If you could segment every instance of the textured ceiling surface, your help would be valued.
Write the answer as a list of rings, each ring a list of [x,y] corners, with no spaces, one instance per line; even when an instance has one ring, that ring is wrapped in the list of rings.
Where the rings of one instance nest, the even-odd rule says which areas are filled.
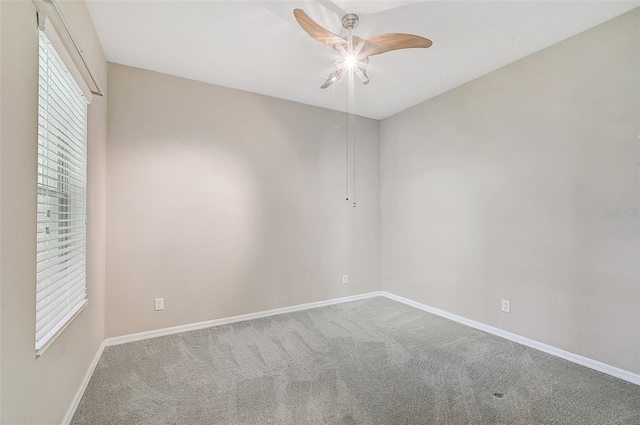
[[[363,36],[392,32],[414,33],[434,40],[432,48],[399,50],[371,57],[368,72],[371,82],[366,87],[356,83],[354,100],[347,106],[350,112],[377,119],[387,117],[617,16],[639,5],[640,1],[373,1],[362,2],[342,1],[175,1],[89,0],[88,6],[109,61],[322,107],[344,111],[346,107],[347,90],[344,82],[326,90],[318,88],[327,76],[336,52],[311,38],[299,27],[292,13],[294,8],[302,8],[317,22],[333,32],[345,35],[340,19],[347,11],[360,15],[360,24],[353,34]]]

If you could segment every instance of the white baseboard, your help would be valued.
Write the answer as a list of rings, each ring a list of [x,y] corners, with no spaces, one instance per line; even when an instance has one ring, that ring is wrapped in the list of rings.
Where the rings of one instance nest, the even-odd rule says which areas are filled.
[[[183,332],[197,330],[217,326],[260,318],[326,306],[375,297],[384,295],[379,291],[351,296],[315,302],[280,308],[258,312],[200,322],[148,331],[120,336],[108,338],[105,341],[106,346],[110,346],[164,336]]]
[[[104,350],[105,346],[105,341],[103,341],[99,347],[79,387],[62,421],[62,425],[68,425],[71,421],[83,396],[89,382],[93,373]]]
[[[640,385],[640,375],[626,370],[622,369],[573,353],[515,334],[478,322],[408,299],[388,292],[382,291],[382,295],[388,298],[433,314],[462,324],[506,339],[535,349],[604,373],[638,385]]]

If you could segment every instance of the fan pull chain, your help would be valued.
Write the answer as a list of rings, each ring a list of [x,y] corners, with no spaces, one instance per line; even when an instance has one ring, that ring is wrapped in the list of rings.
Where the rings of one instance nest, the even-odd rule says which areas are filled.
[[[349,152],[348,143],[349,140],[348,135],[348,91],[346,97],[346,103],[345,124],[345,169],[346,191],[346,200],[349,201],[349,165],[348,150]]]
[[[356,206],[356,124],[356,117],[352,110],[355,95],[354,91],[353,70],[349,70],[347,77],[347,87],[345,99],[345,154],[347,190],[347,202],[349,199],[349,179],[350,175],[349,171],[349,141],[351,140],[353,155],[353,164],[351,168],[353,173],[353,183],[351,192],[354,209]]]
[[[345,114],[346,118],[345,125],[345,135],[346,165],[347,196],[346,199],[349,200],[348,182],[349,180],[349,135],[351,134],[353,141],[353,181],[353,207],[356,208],[356,168],[356,155],[355,128],[355,116],[353,113],[349,113],[350,110],[349,105],[353,106],[353,102],[355,94],[354,89],[354,71],[352,67],[347,70],[347,86],[345,104]],[[355,24],[347,25],[343,24],[348,31],[347,34],[347,56],[352,59],[354,54],[352,31]],[[351,119],[351,126],[349,124]]]
[[[351,90],[353,78],[352,77],[352,70],[350,69],[348,70],[347,91],[346,113],[347,125],[345,131],[347,135],[347,163],[348,161],[348,150],[349,128],[348,122],[349,120],[349,102],[351,95]],[[347,40],[348,56],[351,57],[352,53],[352,28],[350,27],[347,31]],[[347,170],[347,181],[349,177]]]
[[[354,114],[352,117],[353,147],[353,168],[352,166],[353,172],[353,207],[356,208],[356,118]]]

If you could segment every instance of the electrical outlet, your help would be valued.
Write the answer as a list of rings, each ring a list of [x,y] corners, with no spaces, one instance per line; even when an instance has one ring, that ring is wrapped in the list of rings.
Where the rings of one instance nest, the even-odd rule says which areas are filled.
[[[501,303],[501,308],[502,312],[509,313],[511,309],[510,302],[509,300],[505,300],[503,299]]]
[[[162,298],[156,298],[155,301],[155,305],[154,307],[155,311],[159,311],[164,309],[164,299]]]
[[[342,278],[342,283],[344,284],[348,284],[348,275],[343,275]]]

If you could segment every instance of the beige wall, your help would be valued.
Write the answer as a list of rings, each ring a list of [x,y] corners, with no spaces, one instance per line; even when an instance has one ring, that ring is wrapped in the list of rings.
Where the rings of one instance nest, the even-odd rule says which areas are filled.
[[[109,102],[107,240],[107,337],[185,324],[379,290],[379,122],[358,118],[358,206],[354,209],[345,199],[345,115],[332,111],[120,65],[109,64]],[[153,300],[163,296],[166,310],[155,313]],[[341,277],[348,273],[351,283],[343,286]]]
[[[640,283],[638,269],[640,233],[639,224],[638,146],[640,101],[639,69],[639,14],[637,9],[381,122],[382,288],[387,291],[637,373],[640,372]],[[501,297],[512,301],[512,314],[500,313]],[[618,217],[606,214],[610,209],[633,210]]]
[[[2,268],[0,274],[2,307],[1,314],[1,407],[3,424],[60,424],[89,366],[104,338],[104,268],[106,99],[95,98],[89,109],[89,133],[88,278],[89,305],[56,340],[39,359],[35,359],[34,343],[35,317],[36,189],[37,137],[38,37],[34,4],[27,1],[1,1],[1,77],[0,190],[1,195],[0,216],[0,248]],[[81,2],[64,2],[63,6],[69,22],[105,91],[107,65],[85,4]]]

